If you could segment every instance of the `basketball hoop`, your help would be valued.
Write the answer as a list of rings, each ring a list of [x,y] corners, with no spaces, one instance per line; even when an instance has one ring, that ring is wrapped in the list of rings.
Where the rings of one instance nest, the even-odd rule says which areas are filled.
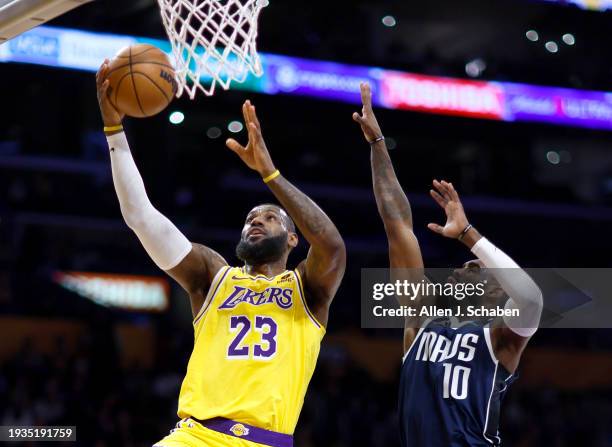
[[[262,8],[268,5],[268,0],[158,0],[161,11],[162,21],[172,46],[178,85],[177,98],[186,90],[192,100],[199,89],[208,96],[213,94],[217,83],[224,89],[228,89],[232,81],[244,82],[250,73],[260,77],[263,73],[261,62],[257,53],[256,45],[258,16]],[[206,78],[210,78],[210,85],[208,83]]]

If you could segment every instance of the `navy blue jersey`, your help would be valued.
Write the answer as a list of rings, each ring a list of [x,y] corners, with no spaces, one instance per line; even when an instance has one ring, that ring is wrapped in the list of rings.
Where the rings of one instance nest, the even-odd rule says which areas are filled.
[[[400,434],[403,447],[449,447],[500,446],[501,440],[498,429],[501,400],[509,384],[514,378],[496,359],[492,350],[489,327],[467,323],[453,330],[445,320],[435,320],[419,330],[418,334],[404,358],[401,373],[399,402]]]

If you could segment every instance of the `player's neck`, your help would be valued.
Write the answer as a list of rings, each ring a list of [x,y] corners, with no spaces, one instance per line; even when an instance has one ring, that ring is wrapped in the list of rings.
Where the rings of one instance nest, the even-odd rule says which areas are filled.
[[[272,277],[278,275],[286,270],[286,259],[282,259],[270,263],[256,264],[251,265],[246,263],[244,267],[246,273],[253,276],[262,275],[268,277]]]

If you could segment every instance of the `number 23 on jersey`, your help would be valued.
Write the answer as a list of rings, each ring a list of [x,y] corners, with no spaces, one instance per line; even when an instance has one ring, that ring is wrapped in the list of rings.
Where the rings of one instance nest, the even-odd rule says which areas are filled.
[[[244,315],[234,315],[230,317],[229,329],[230,333],[236,334],[230,343],[227,350],[227,359],[243,359],[268,360],[273,358],[277,350],[277,342],[276,338],[278,329],[277,325],[273,318],[268,316],[256,315],[253,321]],[[252,331],[260,334],[259,341],[248,344],[245,340]]]

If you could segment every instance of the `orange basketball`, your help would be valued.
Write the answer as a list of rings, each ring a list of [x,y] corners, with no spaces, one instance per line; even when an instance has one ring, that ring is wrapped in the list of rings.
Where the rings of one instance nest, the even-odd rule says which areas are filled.
[[[110,61],[108,75],[109,83],[108,96],[113,106],[127,115],[133,117],[150,117],[164,110],[171,102],[177,90],[177,86],[174,69],[165,53],[153,45],[145,44],[138,44],[123,49]]]

